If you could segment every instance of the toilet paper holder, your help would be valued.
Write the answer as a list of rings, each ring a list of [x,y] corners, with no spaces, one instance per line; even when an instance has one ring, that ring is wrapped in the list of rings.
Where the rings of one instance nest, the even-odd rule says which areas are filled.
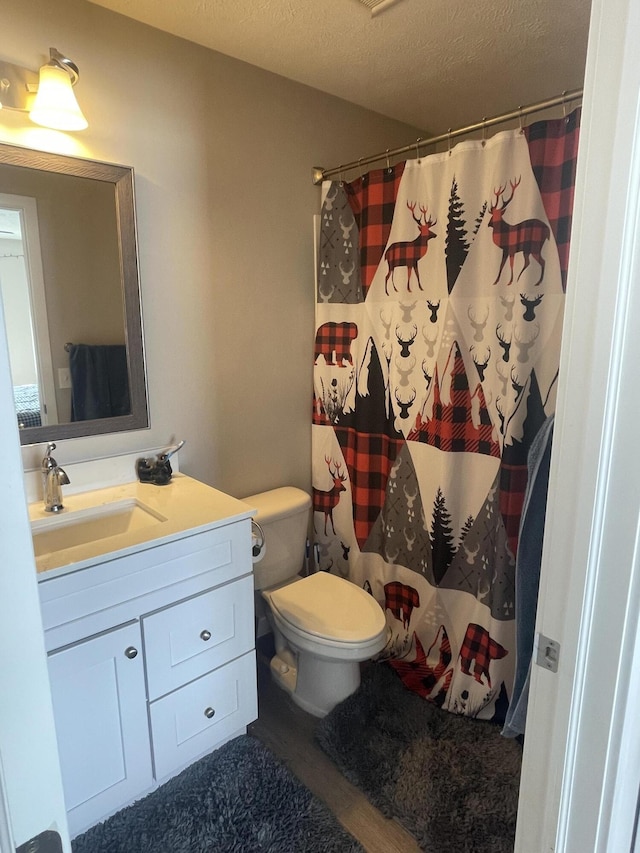
[[[265,536],[263,528],[258,522],[251,518],[251,530],[252,552],[252,561],[257,562],[263,558],[265,550]]]

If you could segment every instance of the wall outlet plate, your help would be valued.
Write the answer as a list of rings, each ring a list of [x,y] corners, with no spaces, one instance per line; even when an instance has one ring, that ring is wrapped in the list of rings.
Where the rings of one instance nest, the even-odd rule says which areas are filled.
[[[58,368],[58,385],[60,389],[71,388],[71,383],[70,368]]]

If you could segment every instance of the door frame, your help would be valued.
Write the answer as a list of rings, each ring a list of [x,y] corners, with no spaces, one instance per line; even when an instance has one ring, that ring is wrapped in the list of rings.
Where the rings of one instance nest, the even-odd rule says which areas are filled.
[[[38,220],[37,201],[34,197],[12,194],[0,193],[0,207],[19,211],[22,228],[22,239],[25,273],[28,287],[35,361],[38,380],[41,420],[43,426],[58,423],[56,388],[48,320],[45,281]]]
[[[562,350],[536,630],[562,644],[558,674],[533,666],[515,850],[519,853],[606,851],[622,853],[631,849],[640,771],[640,733],[634,724],[640,687],[640,657],[637,614],[640,607],[640,568],[638,558],[638,519],[640,507],[640,469],[636,437],[640,411],[632,377],[640,358],[637,329],[640,325],[640,210],[640,55],[633,37],[640,27],[640,3],[624,0],[593,0],[587,61]]]

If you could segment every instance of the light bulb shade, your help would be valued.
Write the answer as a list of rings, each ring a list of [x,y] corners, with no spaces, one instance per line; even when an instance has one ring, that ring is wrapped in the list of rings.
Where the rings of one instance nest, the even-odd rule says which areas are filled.
[[[31,120],[40,125],[61,130],[70,130],[75,131],[84,129],[89,125],[78,104],[73,91],[70,77],[67,71],[52,64],[48,64],[41,67],[37,94],[30,115]]]

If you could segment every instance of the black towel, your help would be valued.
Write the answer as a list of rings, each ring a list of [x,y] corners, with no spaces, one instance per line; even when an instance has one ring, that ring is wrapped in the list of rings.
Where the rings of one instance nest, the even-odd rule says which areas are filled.
[[[77,344],[70,347],[69,354],[72,394],[71,421],[81,421],[125,415],[131,414],[126,349],[125,345],[93,345]]]
[[[525,733],[533,650],[544,533],[554,422],[555,416],[551,415],[545,421],[534,439],[528,454],[528,478],[520,524],[516,565],[516,666],[512,694],[502,734],[508,737],[516,737]]]

